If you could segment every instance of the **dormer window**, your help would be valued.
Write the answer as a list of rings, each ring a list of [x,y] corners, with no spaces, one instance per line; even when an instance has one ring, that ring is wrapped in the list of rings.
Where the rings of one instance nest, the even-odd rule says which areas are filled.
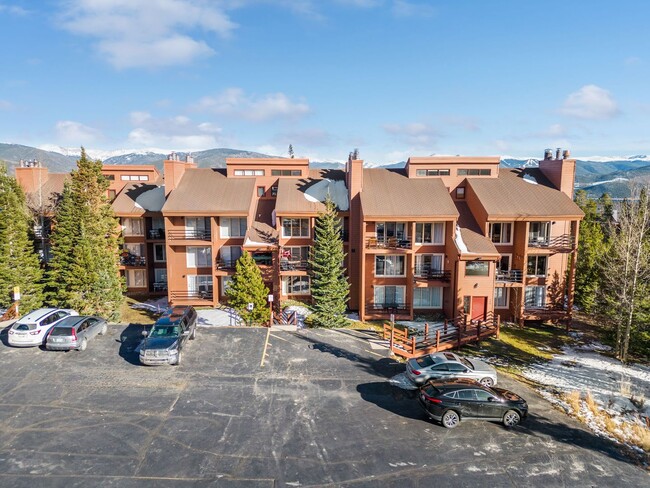
[[[450,170],[448,169],[417,169],[416,172],[416,176],[420,177],[433,176],[449,176],[450,174]]]

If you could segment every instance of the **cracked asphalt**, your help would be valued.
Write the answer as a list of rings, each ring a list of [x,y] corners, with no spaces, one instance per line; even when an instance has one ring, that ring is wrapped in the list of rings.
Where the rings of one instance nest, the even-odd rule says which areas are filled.
[[[297,332],[271,331],[266,356],[262,358],[267,329],[231,328],[197,329],[197,340],[188,342],[181,367],[140,367],[135,351],[142,327],[112,325],[107,335],[90,342],[86,352],[50,352],[38,348],[20,349],[7,347],[5,330],[0,335],[0,487],[153,486],[284,487],[331,486],[351,487],[510,486],[649,486],[648,473],[628,459],[610,442],[595,436],[552,407],[529,388],[509,378],[500,377],[501,384],[523,395],[530,403],[531,417],[522,425],[510,431],[492,422],[467,422],[450,431],[426,419],[412,394],[389,384],[388,379],[404,370],[404,365],[392,359],[371,333],[360,331],[305,330]]]

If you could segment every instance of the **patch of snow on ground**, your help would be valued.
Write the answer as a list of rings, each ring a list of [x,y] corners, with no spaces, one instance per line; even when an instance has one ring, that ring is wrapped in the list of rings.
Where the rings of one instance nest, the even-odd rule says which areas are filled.
[[[349,320],[357,322],[360,321],[360,318],[358,313],[354,312],[352,313],[346,314],[346,316],[348,319]]]
[[[344,181],[340,180],[331,180],[326,178],[305,189],[304,198],[311,202],[324,202],[328,194],[329,194],[332,200],[341,211],[347,211],[349,208],[349,201],[347,188]]]
[[[410,380],[405,372],[396,375],[389,379],[390,384],[405,390],[415,390],[419,388]]]
[[[156,313],[162,314],[169,306],[168,302],[167,297],[162,297],[158,299],[151,299],[144,302],[131,305],[131,308],[136,309],[141,309],[150,311]]]

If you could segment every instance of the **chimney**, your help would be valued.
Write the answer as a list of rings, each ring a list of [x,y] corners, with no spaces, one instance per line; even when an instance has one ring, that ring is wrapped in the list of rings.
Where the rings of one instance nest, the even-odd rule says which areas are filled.
[[[20,167],[15,167],[15,176],[18,183],[25,193],[30,193],[41,187],[48,179],[48,169],[44,167],[37,161],[33,160],[34,161],[21,161]]]
[[[361,313],[361,307],[364,306],[363,291],[359,285],[361,281],[362,265],[362,257],[364,242],[364,230],[362,213],[361,208],[360,195],[363,185],[363,160],[357,159],[353,159],[351,154],[346,164],[346,182],[349,194],[349,254],[349,266],[348,273],[351,285],[350,290],[350,299],[348,304],[351,309],[359,309]]]
[[[185,158],[186,163],[194,163],[194,159],[191,153],[188,153],[186,156],[186,160]]]
[[[544,150],[544,160],[551,160],[552,158],[552,149],[548,148]]]
[[[181,180],[186,169],[189,168],[196,168],[196,164],[193,162],[193,158],[190,156],[185,159],[189,161],[181,161],[179,156],[173,151],[164,162],[164,171],[163,176],[164,180],[165,192],[166,197],[177,187]]]
[[[552,152],[547,149],[543,160],[539,161],[539,168],[546,177],[557,189],[566,194],[569,198],[573,199],[575,177],[576,159],[570,159],[570,151],[557,148],[555,159],[547,158],[547,153]]]

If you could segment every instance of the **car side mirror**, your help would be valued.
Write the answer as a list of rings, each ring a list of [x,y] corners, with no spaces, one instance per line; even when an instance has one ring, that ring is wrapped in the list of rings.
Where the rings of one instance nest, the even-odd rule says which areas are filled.
[[[145,337],[149,336],[148,335],[148,332],[145,330],[142,331],[142,336]]]

